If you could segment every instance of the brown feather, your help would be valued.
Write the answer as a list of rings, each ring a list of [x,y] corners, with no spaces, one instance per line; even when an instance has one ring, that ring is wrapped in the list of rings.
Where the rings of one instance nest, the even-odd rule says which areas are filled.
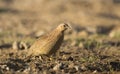
[[[65,28],[64,27],[65,24],[58,26],[56,29],[49,33],[38,38],[35,42],[30,48],[28,51],[28,56],[32,56],[43,55],[50,55],[56,52],[60,47],[63,41],[64,37],[64,31],[67,29]]]

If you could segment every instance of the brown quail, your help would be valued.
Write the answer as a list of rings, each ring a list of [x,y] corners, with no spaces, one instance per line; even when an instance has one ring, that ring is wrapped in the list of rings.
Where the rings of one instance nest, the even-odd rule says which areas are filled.
[[[41,36],[38,38],[30,48],[27,53],[28,53],[28,56],[33,56],[46,55],[50,55],[56,53],[56,52],[60,47],[64,38],[64,34],[65,30],[72,28],[68,25],[69,24],[64,23],[62,24],[61,24],[55,29],[49,33]]]

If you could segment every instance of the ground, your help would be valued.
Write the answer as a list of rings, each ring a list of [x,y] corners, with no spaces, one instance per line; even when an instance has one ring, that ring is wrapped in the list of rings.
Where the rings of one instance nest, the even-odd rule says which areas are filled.
[[[22,74],[27,74],[31,73],[36,74],[70,74],[86,74],[90,73],[97,74],[119,74],[120,72],[120,12],[120,1],[118,0],[71,0],[67,1],[63,0],[56,0],[50,1],[40,0],[23,0],[25,1],[19,0],[21,1],[15,0],[0,0],[0,74]],[[61,47],[57,53],[51,57],[43,56],[42,55],[43,59],[42,61],[39,56],[31,58],[26,58],[22,57],[26,54],[22,54],[23,51],[27,51],[34,41],[41,35],[49,32],[61,23],[65,23],[64,22],[70,23],[72,27],[72,30],[65,33],[65,38],[63,43]]]

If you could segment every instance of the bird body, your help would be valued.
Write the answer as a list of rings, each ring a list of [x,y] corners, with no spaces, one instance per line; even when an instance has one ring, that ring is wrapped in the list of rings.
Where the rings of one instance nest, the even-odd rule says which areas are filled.
[[[66,24],[60,24],[58,27],[51,32],[47,34],[40,36],[34,43],[30,48],[28,51],[28,56],[32,56],[45,55],[50,55],[56,52],[60,47],[63,41],[64,37],[64,31],[68,28],[65,28],[69,26]]]

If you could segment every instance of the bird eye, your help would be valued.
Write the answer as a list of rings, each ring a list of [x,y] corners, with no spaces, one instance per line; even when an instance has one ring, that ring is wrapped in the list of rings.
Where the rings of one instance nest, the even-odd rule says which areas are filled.
[[[63,26],[66,27],[66,25]]]

